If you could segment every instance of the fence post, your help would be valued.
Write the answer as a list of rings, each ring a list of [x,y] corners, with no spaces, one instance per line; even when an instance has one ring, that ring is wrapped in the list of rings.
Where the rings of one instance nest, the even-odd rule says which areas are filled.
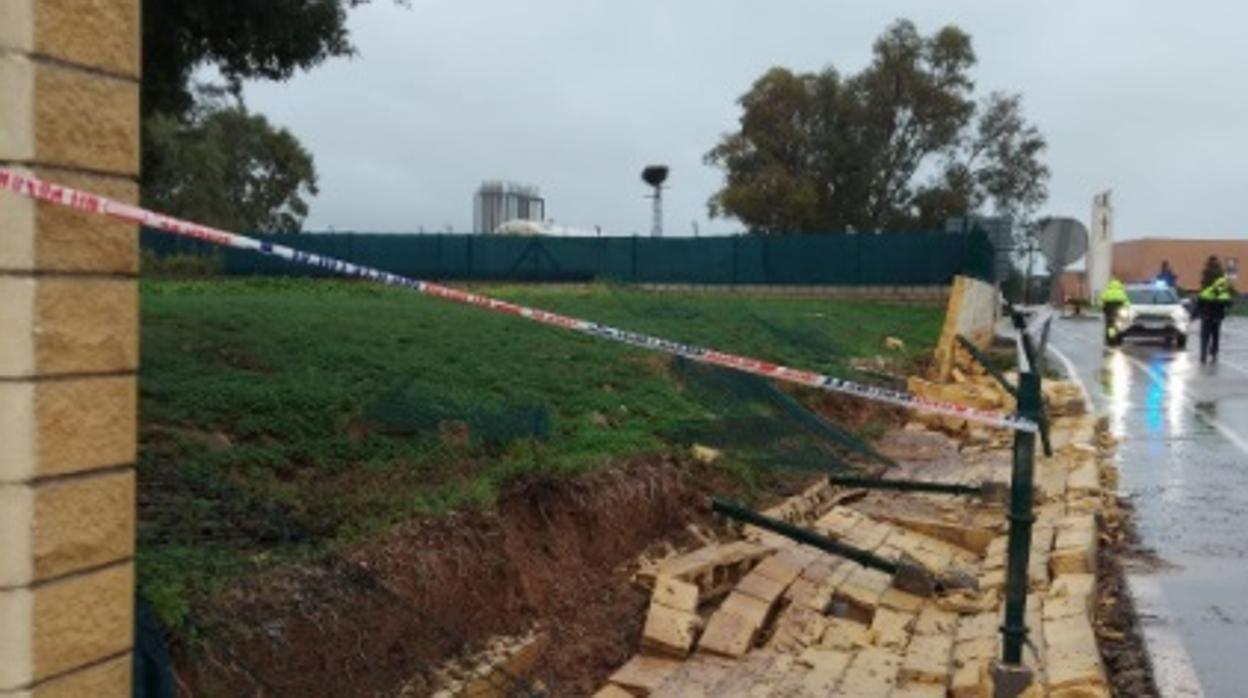
[[[1021,695],[1034,680],[1031,670],[1022,664],[1022,650],[1028,634],[1025,617],[1027,595],[1031,534],[1034,518],[1034,484],[1035,432],[1016,431],[1015,435],[1009,511],[1007,515],[1009,522],[1005,617],[1001,630],[1003,641],[1002,661],[992,667],[997,698],[1011,698]],[[1041,379],[1034,362],[1028,362],[1027,371],[1020,373],[1017,392],[1019,416],[1038,424],[1041,416]]]
[[[858,285],[864,285],[864,278],[862,266],[862,244],[863,234],[860,232],[854,234],[852,238],[854,242],[855,250],[855,280]]]
[[[734,287],[737,285],[738,279],[738,266],[739,244],[740,234],[735,234],[732,238],[732,245],[731,276],[730,285]]]
[[[638,282],[638,237],[635,233],[632,238],[631,257],[631,276],[634,283]]]

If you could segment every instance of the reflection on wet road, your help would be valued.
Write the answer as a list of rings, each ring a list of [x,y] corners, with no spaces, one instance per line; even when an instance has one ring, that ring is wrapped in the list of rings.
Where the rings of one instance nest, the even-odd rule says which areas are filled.
[[[1109,418],[1111,430],[1122,439],[1118,455],[1122,491],[1133,499],[1142,541],[1175,568],[1134,573],[1131,584],[1150,617],[1145,617],[1146,634],[1164,693],[1168,695],[1248,696],[1248,321],[1228,320],[1223,333],[1223,354],[1218,365],[1200,365],[1194,347],[1183,353],[1158,344],[1131,344],[1110,351],[1102,348],[1097,322],[1072,320],[1056,322],[1051,343],[1075,365],[1097,408]]]

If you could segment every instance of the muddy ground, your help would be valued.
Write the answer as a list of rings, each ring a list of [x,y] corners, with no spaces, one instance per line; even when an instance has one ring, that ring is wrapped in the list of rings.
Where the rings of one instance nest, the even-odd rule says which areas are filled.
[[[643,552],[700,545],[689,525],[714,528],[705,506],[706,494],[731,492],[733,486],[717,468],[660,458],[623,465],[577,479],[531,479],[515,483],[503,494],[495,510],[413,521],[394,529],[382,541],[326,563],[288,567],[225,593],[203,615],[201,640],[176,647],[175,662],[182,694],[198,696],[282,695],[295,696],[393,695],[405,687],[410,695],[423,695],[433,683],[431,675],[445,660],[472,651],[498,634],[520,634],[539,623],[550,640],[532,678],[554,696],[588,695],[636,648],[648,595],[631,583],[632,565]],[[812,475],[784,475],[768,485],[776,498],[798,491]],[[531,688],[518,681],[513,692],[522,696]]]
[[[1125,567],[1138,565],[1149,567],[1165,566],[1152,551],[1142,548],[1134,524],[1134,513],[1128,500],[1118,499],[1117,530],[1108,529],[1098,552],[1099,575],[1097,593],[1098,603],[1097,628],[1098,642],[1114,694],[1117,698],[1160,698],[1138,616],[1128,588]]]

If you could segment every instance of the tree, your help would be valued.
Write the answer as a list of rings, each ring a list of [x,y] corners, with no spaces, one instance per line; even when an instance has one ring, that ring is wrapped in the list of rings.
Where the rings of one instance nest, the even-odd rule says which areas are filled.
[[[201,102],[182,120],[166,114],[155,114],[145,119],[144,128],[150,154],[143,193],[146,204],[163,212],[232,231],[298,232],[308,211],[306,197],[317,194],[317,178],[312,157],[287,130],[273,127],[264,116],[249,113],[241,102],[230,104],[216,98]]]
[[[740,130],[726,135],[706,156],[707,163],[724,169],[726,183],[707,203],[712,216],[733,215],[755,232],[824,232],[848,228],[877,229],[939,224],[949,217],[966,215],[990,204],[994,213],[1024,220],[1047,198],[1048,169],[1039,159],[1045,148],[1044,138],[1023,116],[1020,96],[994,92],[977,105],[969,72],[976,60],[969,36],[952,25],[924,38],[910,21],[900,20],[887,29],[874,43],[872,63],[855,75],[843,76],[831,67],[815,74],[796,74],[784,68],[771,68],[741,99]]]
[[[328,59],[355,54],[346,25],[347,11],[370,0],[146,0],[143,4],[142,154],[142,197],[144,204],[230,228],[298,230],[308,209],[304,197],[316,193],[316,179],[311,157],[288,131],[271,127],[263,117],[249,115],[241,101],[241,86],[245,79],[285,80]],[[205,68],[215,68],[226,85],[207,89],[193,84],[193,75]],[[233,95],[238,107],[225,109],[219,102],[222,93]],[[245,142],[265,147],[254,154],[238,145]],[[207,106],[200,103],[202,93],[212,95]],[[229,137],[244,139],[231,144]]]
[[[298,70],[311,69],[329,58],[353,55],[354,51],[346,25],[347,11],[369,0],[150,0],[145,0],[143,7],[143,61],[142,104],[145,117],[157,113],[182,116],[194,108],[195,96],[191,78],[200,67],[215,67],[236,95],[245,79],[287,80]]]

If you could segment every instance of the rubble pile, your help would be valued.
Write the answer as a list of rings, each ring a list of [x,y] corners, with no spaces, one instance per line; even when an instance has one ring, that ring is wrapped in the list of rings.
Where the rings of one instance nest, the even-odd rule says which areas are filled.
[[[979,589],[921,597],[898,589],[890,576],[747,525],[740,541],[715,543],[659,562],[653,567],[653,591],[638,653],[611,676],[597,696],[870,696],[967,698],[993,695],[988,665],[1000,656],[1007,541],[1003,504],[971,497],[880,491],[843,491],[821,483],[764,513],[891,559],[908,558],[936,576],[956,574],[976,579]],[[1058,698],[1110,696],[1097,645],[1095,596],[1098,548],[1112,502],[1111,444],[1098,434],[1077,385],[1046,380],[1045,395],[1052,417],[1053,458],[1037,454],[1035,515],[1030,562],[1025,663],[1035,669],[1037,681],[1028,695]],[[942,417],[926,417],[908,427],[912,437],[955,441],[958,463],[932,470],[928,479],[963,483],[1008,482],[1010,467],[1009,434],[976,443],[974,429]],[[958,370],[948,385],[911,378],[911,389],[926,396],[985,409],[1011,410],[1013,399],[988,376]],[[924,465],[906,464],[907,477],[923,478]]]

